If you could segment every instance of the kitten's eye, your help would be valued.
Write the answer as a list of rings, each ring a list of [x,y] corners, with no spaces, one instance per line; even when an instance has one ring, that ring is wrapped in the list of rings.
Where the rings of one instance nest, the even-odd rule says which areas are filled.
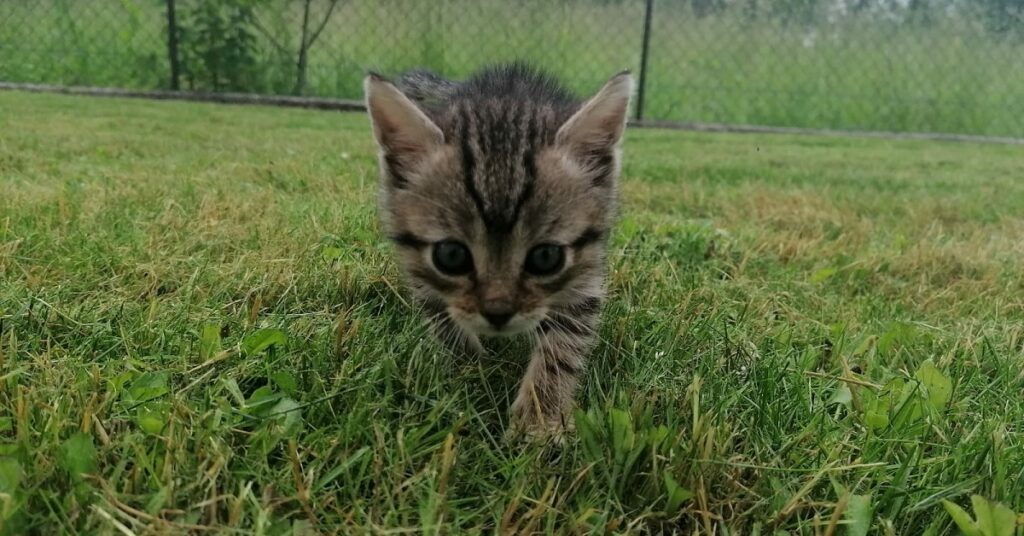
[[[553,274],[561,270],[565,262],[565,252],[563,246],[548,244],[542,244],[531,249],[527,255],[525,265],[525,270],[532,275],[544,276]]]
[[[433,248],[432,257],[433,262],[439,271],[447,275],[453,276],[464,275],[473,270],[473,265],[471,253],[465,245],[459,242],[450,240],[435,243]]]

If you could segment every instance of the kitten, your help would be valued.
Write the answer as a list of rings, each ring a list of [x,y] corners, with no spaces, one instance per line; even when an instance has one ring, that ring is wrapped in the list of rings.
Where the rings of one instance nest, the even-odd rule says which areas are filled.
[[[383,226],[396,247],[402,271],[440,339],[473,353],[483,351],[479,337],[528,334],[533,342],[532,356],[511,409],[514,428],[536,436],[561,433],[587,356],[594,342],[606,271],[606,241],[614,218],[620,149],[633,83],[628,71],[614,76],[593,98],[581,103],[548,76],[520,63],[487,68],[464,82],[449,82],[423,70],[407,74],[396,86],[374,73],[365,79],[366,103],[380,151],[381,184],[380,201]]]

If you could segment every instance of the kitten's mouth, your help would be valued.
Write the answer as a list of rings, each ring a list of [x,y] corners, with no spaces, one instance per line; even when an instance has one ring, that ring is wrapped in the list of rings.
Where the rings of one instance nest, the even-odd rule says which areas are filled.
[[[535,329],[538,323],[534,321],[521,320],[518,322],[505,324],[501,326],[496,326],[486,323],[474,327],[470,329],[477,334],[489,337],[509,337],[526,333]]]
[[[517,313],[500,325],[496,325],[479,314],[470,314],[457,310],[449,309],[450,317],[465,331],[479,336],[492,337],[509,337],[524,334],[535,330],[544,317],[544,311],[532,311],[528,313]]]
[[[478,334],[490,337],[505,337],[517,335],[525,333],[535,329],[536,325],[535,322],[522,327],[516,326],[514,327],[506,325],[500,327],[488,326],[478,331]]]

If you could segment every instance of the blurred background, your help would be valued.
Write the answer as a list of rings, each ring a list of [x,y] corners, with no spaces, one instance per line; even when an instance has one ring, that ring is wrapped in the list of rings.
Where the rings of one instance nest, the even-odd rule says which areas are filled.
[[[945,133],[1024,138],[1024,0],[1,0],[0,5],[0,81],[57,85],[290,95],[360,99],[362,77],[369,68],[392,74],[413,67],[426,67],[455,78],[491,61],[525,58],[551,69],[581,94],[591,92],[612,74],[627,67],[639,76],[641,97],[635,101],[634,117],[655,121],[900,132]]]

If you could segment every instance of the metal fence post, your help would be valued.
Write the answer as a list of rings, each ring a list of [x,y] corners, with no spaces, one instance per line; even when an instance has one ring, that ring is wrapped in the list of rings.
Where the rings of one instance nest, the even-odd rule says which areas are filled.
[[[167,27],[168,35],[168,53],[170,68],[170,88],[176,90],[180,90],[180,67],[178,47],[178,30],[176,18],[175,4],[175,0],[166,0]]]
[[[644,26],[642,39],[641,62],[639,80],[638,97],[636,111],[636,120],[642,120],[645,101],[645,92],[647,79],[648,67],[649,50],[651,30],[651,22],[654,0],[646,0],[645,7]]]

